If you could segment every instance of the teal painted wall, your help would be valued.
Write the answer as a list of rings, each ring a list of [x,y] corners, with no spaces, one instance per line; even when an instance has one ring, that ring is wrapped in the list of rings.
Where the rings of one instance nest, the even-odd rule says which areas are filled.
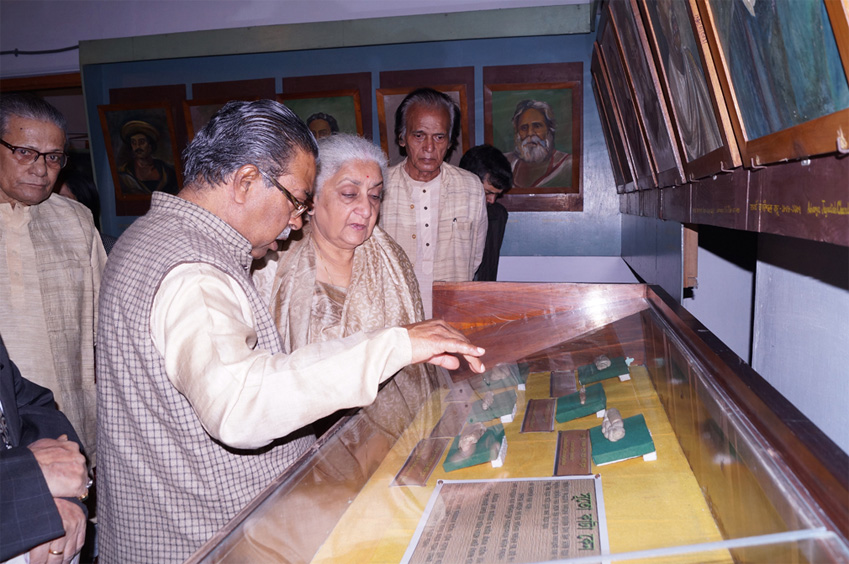
[[[513,212],[510,216],[502,249],[502,255],[525,256],[618,256],[620,252],[620,216],[609,162],[591,87],[589,69],[593,34],[576,35],[448,41],[237,55],[87,65],[83,68],[84,86],[94,167],[102,201],[104,231],[114,235],[120,234],[135,218],[115,215],[114,189],[96,106],[109,103],[109,89],[157,85],[185,84],[191,98],[191,83],[239,80],[274,77],[279,93],[283,76],[361,72],[371,72],[373,89],[379,87],[380,71],[469,66],[475,67],[475,143],[483,143],[483,103],[482,70],[483,66],[582,61],[584,70],[583,115],[583,168],[584,212]],[[378,132],[376,103],[373,99],[373,131]]]

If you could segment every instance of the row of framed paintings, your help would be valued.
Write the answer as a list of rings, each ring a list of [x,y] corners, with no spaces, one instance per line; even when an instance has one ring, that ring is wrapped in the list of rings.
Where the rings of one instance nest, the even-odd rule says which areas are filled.
[[[336,132],[347,132],[372,138],[372,92],[375,98],[379,127],[379,140],[392,165],[404,160],[395,139],[395,113],[403,98],[416,88],[427,86],[446,93],[460,108],[461,123],[457,149],[446,160],[456,165],[465,151],[475,145],[474,109],[475,93],[474,67],[380,72],[380,87],[371,92],[371,73],[361,73],[283,78],[283,93],[274,93],[274,79],[192,84],[192,99],[187,99],[185,85],[114,89],[110,91],[110,104],[97,107],[115,187],[117,215],[139,215],[147,209],[152,191],[176,192],[182,184],[179,153],[214,114],[230,100],[278,99],[304,120],[317,137]],[[483,67],[484,115],[484,141],[502,150],[516,169],[517,184],[505,198],[508,209],[531,211],[563,210],[578,211],[582,210],[581,170],[583,66],[581,62]],[[529,152],[519,123],[535,118],[544,123],[543,151]],[[557,161],[554,172],[545,164]]]
[[[849,151],[849,7],[839,0],[771,0],[611,0],[605,9],[592,56],[593,86],[619,192],[674,186],[744,166],[752,169],[773,163]]]

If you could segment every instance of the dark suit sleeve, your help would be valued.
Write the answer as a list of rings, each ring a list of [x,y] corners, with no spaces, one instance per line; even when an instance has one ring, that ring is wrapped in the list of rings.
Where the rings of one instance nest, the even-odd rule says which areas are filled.
[[[7,449],[0,445],[0,561],[6,560],[43,543],[65,534],[60,515],[34,454],[26,446],[41,438],[57,438],[63,434],[79,443],[77,436],[68,420],[55,406],[52,392],[23,378],[15,365],[10,360],[4,345],[0,339],[0,400],[10,433],[13,448]],[[85,507],[76,499],[70,499],[76,503],[85,511]]]
[[[56,505],[34,455],[27,447],[18,447],[0,452],[0,520],[0,561],[6,560],[43,543],[64,535],[64,528]]]
[[[18,444],[26,446],[42,438],[57,438],[64,434],[71,440],[77,443],[82,451],[82,445],[72,425],[65,415],[57,409],[54,400],[53,393],[48,389],[40,386],[22,377],[18,376],[15,380],[15,394],[17,411],[20,422],[20,438]]]
[[[497,203],[487,205],[488,225],[483,257],[480,265],[474,277],[474,281],[496,281],[501,247],[508,217],[508,212],[502,205]]]

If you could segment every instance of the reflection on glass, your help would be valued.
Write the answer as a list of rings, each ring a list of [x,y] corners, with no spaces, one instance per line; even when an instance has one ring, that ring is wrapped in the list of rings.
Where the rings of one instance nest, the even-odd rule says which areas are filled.
[[[710,0],[719,38],[729,69],[747,139],[755,139],[849,107],[849,89],[824,2],[789,0],[756,1],[752,0]]]
[[[690,13],[685,0],[659,0],[657,4],[647,3],[646,7],[651,19],[670,92],[670,97],[675,110],[676,121],[686,153],[686,161],[690,162],[720,147],[721,138],[709,95],[704,73],[690,21]]]

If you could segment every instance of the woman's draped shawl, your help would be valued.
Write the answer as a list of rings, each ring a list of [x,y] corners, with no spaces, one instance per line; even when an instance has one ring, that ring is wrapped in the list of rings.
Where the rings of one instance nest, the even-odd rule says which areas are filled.
[[[316,253],[309,226],[305,226],[302,239],[290,243],[288,250],[281,253],[272,285],[270,310],[281,335],[284,349],[290,352],[307,344],[348,336],[357,332],[410,324],[423,320],[424,316],[418,283],[412,265],[402,248],[379,227],[375,226],[372,236],[355,249],[351,278],[338,321],[318,302],[328,299],[328,293],[316,279]],[[413,417],[433,388],[436,380],[434,372],[429,365],[420,364],[406,367],[393,377],[397,390],[382,390],[380,403],[397,403],[402,399]],[[391,412],[404,406],[397,405],[384,415],[391,417]],[[322,326],[319,321],[334,324]],[[386,422],[395,428],[397,423]]]

